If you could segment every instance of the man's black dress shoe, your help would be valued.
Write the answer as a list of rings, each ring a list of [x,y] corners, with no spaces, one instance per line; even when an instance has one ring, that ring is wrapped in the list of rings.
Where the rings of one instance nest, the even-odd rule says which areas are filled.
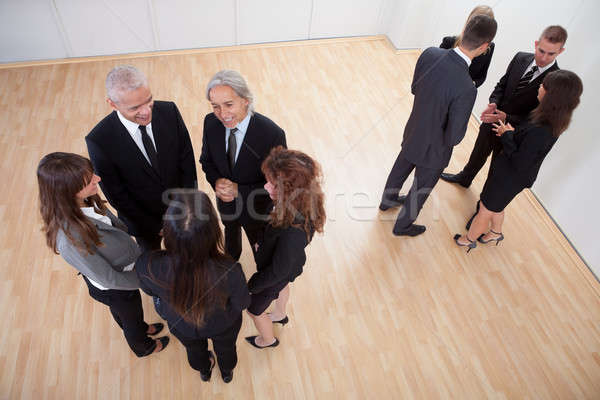
[[[205,373],[201,371],[200,372],[201,380],[205,382],[211,381],[210,380],[212,374],[212,371],[216,363],[216,361],[212,352],[213,351],[209,351],[209,355],[210,367],[209,371]]]
[[[225,383],[228,383],[232,381],[233,375],[233,370],[225,372],[221,372],[222,378]]]
[[[466,188],[470,186],[471,182],[466,182],[464,178],[460,173],[456,174],[442,173],[440,176],[441,179],[447,182],[452,183],[456,183]]]
[[[385,211],[391,208],[399,207],[399,206],[403,205],[406,199],[405,195],[400,196],[400,195],[393,199],[383,199],[379,206],[380,211]]]
[[[421,225],[414,224],[410,224],[409,226],[400,230],[395,229],[394,227],[393,233],[394,235],[399,236],[409,236],[413,237],[421,234],[425,232],[426,228],[425,226]]]

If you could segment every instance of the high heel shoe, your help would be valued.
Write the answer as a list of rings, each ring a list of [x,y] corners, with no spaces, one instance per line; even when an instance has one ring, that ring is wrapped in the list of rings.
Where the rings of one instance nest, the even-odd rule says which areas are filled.
[[[504,236],[503,233],[500,232],[500,233],[494,231],[490,229],[490,232],[494,234],[499,235],[497,238],[493,238],[488,240],[485,240],[483,239],[484,235],[480,236],[478,239],[479,242],[483,244],[487,244],[487,243],[495,241],[496,242],[496,246],[498,245],[500,241],[504,240]]]
[[[468,238],[469,237],[465,235],[466,240],[470,243],[466,244],[463,244],[458,241],[458,239],[463,235],[457,234],[454,236],[454,240],[457,245],[463,247],[468,247],[467,252],[467,253],[471,251],[472,249],[476,248],[477,244],[476,241],[473,241]]]
[[[289,319],[286,315],[283,319],[279,320],[272,320],[272,323],[277,323],[282,325],[283,326],[289,322]],[[266,314],[270,316],[271,313],[268,313]]]

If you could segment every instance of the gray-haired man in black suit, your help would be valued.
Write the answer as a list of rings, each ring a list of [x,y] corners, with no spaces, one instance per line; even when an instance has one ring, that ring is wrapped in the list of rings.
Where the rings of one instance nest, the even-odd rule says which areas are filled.
[[[460,46],[450,50],[431,47],[425,50],[418,59],[411,87],[414,98],[413,108],[405,129],[402,148],[388,177],[380,206],[381,211],[404,204],[398,216],[393,231],[395,235],[417,236],[425,231],[425,226],[413,224],[417,216],[444,169],[448,164],[454,147],[463,139],[468,121],[476,96],[476,90],[468,70],[470,62],[473,58],[485,52],[496,33],[497,25],[495,20],[486,16],[476,16],[469,21],[465,28]],[[414,168],[415,176],[413,184],[407,196],[399,196],[399,190]]]

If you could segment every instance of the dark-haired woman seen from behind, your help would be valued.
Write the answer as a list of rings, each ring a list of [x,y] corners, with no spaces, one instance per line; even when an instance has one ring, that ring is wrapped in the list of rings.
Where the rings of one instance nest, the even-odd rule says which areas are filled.
[[[494,50],[495,44],[491,42],[486,52],[479,56],[473,58],[469,68],[469,73],[476,87],[480,87],[485,81]],[[484,15],[494,19],[494,14],[492,8],[485,5],[479,5],[474,8],[469,15],[465,24],[469,22],[471,18],[477,15]],[[458,36],[450,36],[444,37],[439,47],[445,49],[451,49],[460,46],[462,34]]]
[[[274,347],[280,343],[274,335],[273,323],[284,325],[289,321],[285,309],[289,296],[289,284],[301,274],[306,261],[305,248],[310,242],[315,231],[322,232],[325,221],[324,196],[320,184],[321,171],[319,165],[306,154],[278,146],[272,150],[261,166],[267,181],[265,188],[275,203],[262,242],[257,244],[257,271],[247,283],[253,298],[248,310],[260,335],[245,338],[252,345],[257,348]],[[274,299],[275,309],[270,313],[264,313]]]
[[[583,88],[581,80],[575,73],[565,70],[559,70],[547,74],[538,90],[539,106],[530,113],[529,121],[518,126],[516,130],[508,123],[501,121],[494,125],[494,130],[500,138],[503,147],[502,152],[493,156],[486,182],[480,196],[480,209],[474,218],[467,234],[462,236],[458,234],[453,238],[458,245],[468,247],[468,251],[476,247],[475,239],[482,243],[494,242],[497,246],[504,238],[502,228],[505,208],[517,194],[533,185],[543,161],[559,137],[567,128],[571,120],[572,113],[579,103]]]
[[[167,320],[171,333],[177,337],[186,348],[189,363],[192,368],[199,371],[203,381],[209,381],[217,360],[223,380],[227,383],[232,380],[233,370],[237,363],[236,341],[242,322],[242,312],[251,300],[241,266],[224,253],[223,237],[216,212],[205,192],[183,190],[173,194],[164,218],[163,229],[164,250],[144,253],[138,260],[135,268],[140,279],[142,289],[148,294],[160,298],[156,304],[157,312]],[[216,358],[208,348],[208,337],[212,340]]]
[[[108,210],[97,192],[100,178],[94,174],[91,162],[78,154],[56,152],[47,155],[40,161],[37,171],[40,205],[47,245],[80,272],[87,286],[91,297],[108,306],[117,324],[122,328],[129,346],[139,358],[162,350],[168,343],[168,336],[154,340],[147,336],[158,334],[163,328],[163,324],[159,323],[149,325],[144,322],[141,298],[139,291],[139,280],[132,269],[139,252],[138,244],[127,234],[125,225]]]

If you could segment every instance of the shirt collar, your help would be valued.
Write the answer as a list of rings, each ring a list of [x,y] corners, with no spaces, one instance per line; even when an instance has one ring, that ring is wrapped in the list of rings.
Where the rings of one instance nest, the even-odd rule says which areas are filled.
[[[119,119],[121,122],[132,136],[137,132],[139,125],[127,119],[117,110],[117,114]],[[151,128],[151,123],[150,123],[146,126]]]
[[[452,49],[467,63],[467,66],[470,66],[471,62],[471,60],[465,53],[461,51],[459,47],[456,47]]]
[[[251,114],[252,113],[248,112],[245,118],[236,125],[236,127],[240,133],[241,133],[245,134],[247,130],[251,116]]]
[[[538,71],[540,75],[550,68],[556,63],[556,60],[553,60],[553,62],[549,64],[544,67],[539,67],[538,65]],[[528,68],[528,72],[535,64],[536,66],[535,58],[534,59]]]

